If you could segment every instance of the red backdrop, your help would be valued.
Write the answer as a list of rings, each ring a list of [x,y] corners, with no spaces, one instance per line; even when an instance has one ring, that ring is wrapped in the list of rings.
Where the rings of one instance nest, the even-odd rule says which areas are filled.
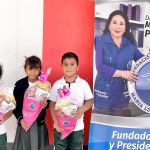
[[[93,50],[94,28],[94,0],[44,0],[44,22],[43,45],[43,69],[47,69],[48,67],[52,67],[52,72],[49,77],[49,81],[53,84],[56,80],[62,77],[61,66],[61,57],[64,53],[68,51],[72,51],[76,53],[79,57],[79,67],[80,65],[79,75],[86,80],[87,80],[92,89],[93,80],[92,82],[93,76]],[[48,127],[50,140],[50,144],[54,143],[53,142],[53,124],[50,115],[49,111],[47,111],[46,121]],[[85,137],[84,144],[88,144],[88,139],[90,116],[89,110],[85,115]]]

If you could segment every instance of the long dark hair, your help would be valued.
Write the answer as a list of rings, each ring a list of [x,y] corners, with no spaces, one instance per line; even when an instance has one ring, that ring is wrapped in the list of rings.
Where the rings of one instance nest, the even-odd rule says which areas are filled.
[[[108,19],[106,23],[105,29],[104,30],[104,34],[108,32],[109,32],[109,26],[111,21],[114,16],[118,15],[122,16],[125,21],[125,31],[124,35],[133,43],[136,43],[135,39],[131,31],[130,26],[129,20],[126,14],[119,10],[116,10],[114,11],[110,14]]]

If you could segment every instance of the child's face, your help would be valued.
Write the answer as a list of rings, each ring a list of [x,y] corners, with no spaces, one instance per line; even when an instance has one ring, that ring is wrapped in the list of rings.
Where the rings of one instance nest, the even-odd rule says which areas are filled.
[[[33,82],[37,80],[41,70],[40,68],[35,68],[31,69],[30,66],[26,66],[25,71],[28,77],[28,80],[31,82]]]
[[[79,70],[79,66],[77,64],[76,60],[73,58],[68,58],[64,59],[62,64],[62,68],[64,75],[66,78],[70,78],[73,77],[74,78],[75,77],[78,70]]]

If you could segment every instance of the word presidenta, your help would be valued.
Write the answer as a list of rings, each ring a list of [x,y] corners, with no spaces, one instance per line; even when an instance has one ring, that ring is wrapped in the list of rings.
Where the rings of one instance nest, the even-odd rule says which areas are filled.
[[[150,137],[150,133],[145,132],[141,133],[135,133],[135,131],[134,131],[127,133],[121,133],[117,131],[113,131],[112,135],[112,139],[118,140],[115,142],[109,142],[109,150],[118,150],[116,149],[123,150],[150,150],[150,142],[149,144]]]

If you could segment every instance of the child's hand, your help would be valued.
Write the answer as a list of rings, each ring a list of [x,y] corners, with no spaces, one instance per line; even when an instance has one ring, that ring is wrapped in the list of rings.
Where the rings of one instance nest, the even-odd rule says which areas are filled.
[[[83,107],[79,107],[77,111],[74,116],[76,118],[74,119],[79,119],[83,116],[84,112],[84,111]]]
[[[1,108],[2,101],[1,99],[0,102],[0,106]]]
[[[66,116],[60,109],[57,113],[57,115],[62,116],[60,117]]]
[[[5,113],[2,120],[0,120],[0,124],[1,124],[7,120],[9,118],[10,118],[13,112],[11,109],[9,112]]]
[[[47,105],[48,104],[47,100],[42,100],[41,102],[43,110]]]
[[[62,132],[62,130],[59,126],[58,123],[54,123],[55,128],[57,132]]]
[[[21,118],[20,123],[22,128],[26,131],[28,131],[29,128],[26,122],[22,119]]]

